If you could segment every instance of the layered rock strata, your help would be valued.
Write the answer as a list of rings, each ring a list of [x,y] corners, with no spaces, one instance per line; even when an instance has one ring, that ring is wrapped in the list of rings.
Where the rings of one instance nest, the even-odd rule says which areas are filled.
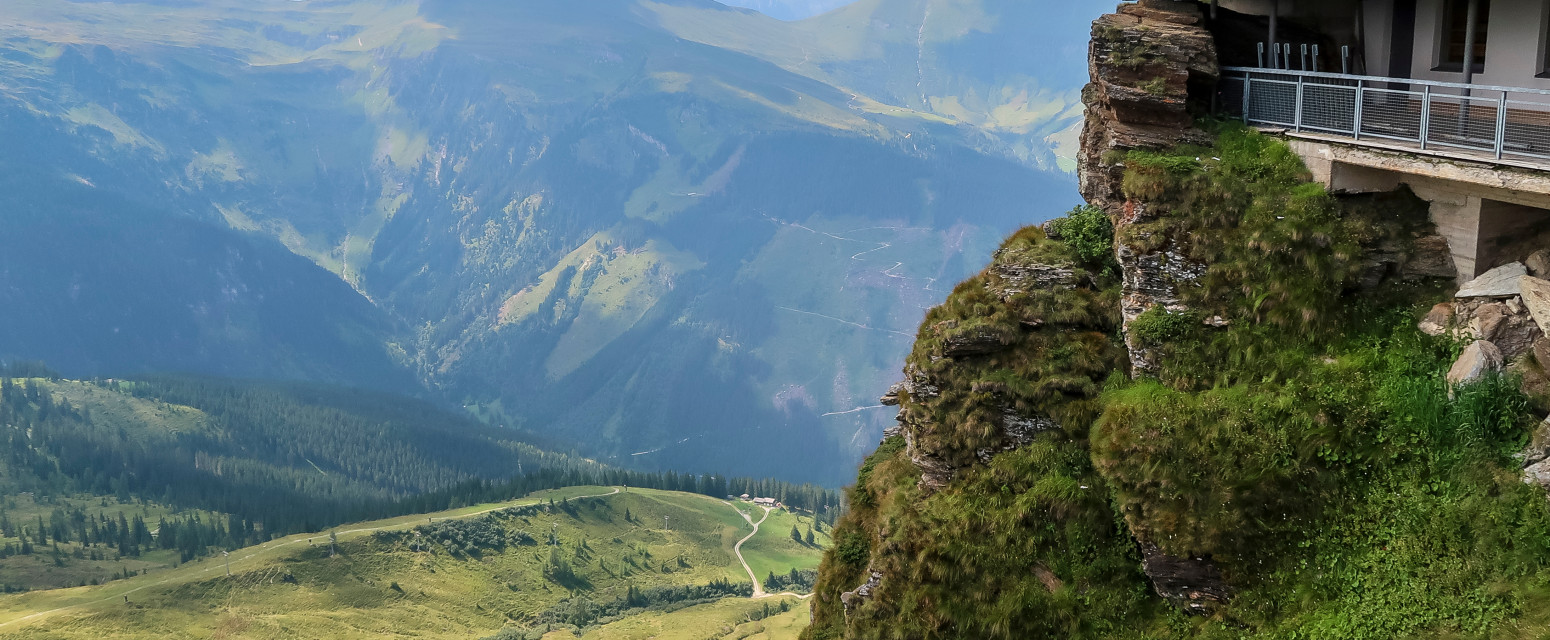
[[[1143,202],[1125,197],[1123,154],[1136,149],[1166,149],[1183,143],[1210,144],[1210,136],[1194,126],[1194,116],[1190,111],[1192,88],[1210,87],[1218,77],[1215,44],[1195,4],[1164,0],[1144,0],[1137,4],[1121,6],[1116,13],[1102,16],[1093,24],[1089,60],[1091,83],[1084,89],[1083,100],[1087,109],[1078,166],[1080,190],[1088,203],[1104,209],[1116,227],[1116,256],[1123,269],[1122,313],[1126,326],[1147,309],[1159,305],[1174,312],[1186,310],[1179,289],[1196,285],[1205,267],[1188,259],[1169,241],[1138,237],[1127,230],[1160,214]],[[1149,353],[1129,339],[1133,370],[1140,374],[1154,367]]]

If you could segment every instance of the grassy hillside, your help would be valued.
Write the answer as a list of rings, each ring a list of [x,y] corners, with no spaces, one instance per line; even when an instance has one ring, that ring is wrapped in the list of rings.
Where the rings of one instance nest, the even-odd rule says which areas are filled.
[[[704,638],[738,627],[767,602],[779,614],[757,623],[770,638],[787,638],[806,613],[779,612],[779,600],[749,602],[745,574],[732,556],[732,544],[750,529],[730,505],[704,496],[633,488],[576,487],[541,493],[520,501],[339,527],[332,555],[327,534],[293,536],[232,552],[230,579],[219,559],[207,559],[100,586],[13,595],[0,598],[0,633],[15,638],[166,637],[174,638],[391,637],[471,638],[504,631],[510,637],[550,631],[581,621],[587,638],[639,638],[641,629],[705,630]],[[742,581],[742,598],[683,609],[697,594],[717,600],[737,592]],[[598,619],[595,612],[633,602],[613,616]],[[820,552],[812,549],[798,562],[811,567]],[[700,585],[700,592],[670,591],[686,585]],[[662,530],[662,516],[667,516],[671,529]]]
[[[809,621],[806,601],[795,597],[785,596],[758,600],[728,599],[713,603],[698,605],[671,612],[645,612],[589,630],[578,637],[583,640],[796,640]],[[543,640],[572,640],[578,636],[570,630],[561,630],[545,636]]]

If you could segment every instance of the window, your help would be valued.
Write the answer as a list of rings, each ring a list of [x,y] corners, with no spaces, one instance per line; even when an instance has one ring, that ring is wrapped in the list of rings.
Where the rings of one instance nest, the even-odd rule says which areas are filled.
[[[1542,10],[1541,23],[1539,31],[1540,35],[1540,67],[1538,77],[1550,77],[1550,2]]]
[[[1467,30],[1468,0],[1443,0],[1444,11],[1442,23],[1442,41],[1438,71],[1462,71]],[[1474,47],[1474,72],[1483,72],[1486,58],[1488,28],[1490,9],[1490,0],[1478,0],[1478,9]]]

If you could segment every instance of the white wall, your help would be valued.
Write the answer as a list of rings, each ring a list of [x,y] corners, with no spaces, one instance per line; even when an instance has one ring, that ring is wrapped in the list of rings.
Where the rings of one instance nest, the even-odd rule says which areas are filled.
[[[1544,40],[1550,13],[1550,0],[1492,0],[1484,73],[1475,73],[1472,82],[1477,84],[1550,89],[1550,78],[1541,78]],[[1443,5],[1442,0],[1418,0],[1412,78],[1462,83],[1462,73],[1433,71],[1440,61]]]

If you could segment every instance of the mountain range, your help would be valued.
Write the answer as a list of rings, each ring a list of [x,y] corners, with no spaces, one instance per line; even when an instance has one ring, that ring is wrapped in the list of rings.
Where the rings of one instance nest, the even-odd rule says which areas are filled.
[[[841,483],[892,418],[873,399],[894,380],[919,320],[1013,228],[1060,214],[1078,202],[1072,170],[1087,27],[1099,7],[1006,0],[863,0],[796,22],[703,0],[483,1],[466,0],[73,2],[14,0],[0,12],[0,330],[0,358],[39,359],[76,377],[171,371],[336,383],[417,394],[464,407],[488,423],[546,433],[604,462]],[[833,7],[783,2],[783,10],[807,13]]]

